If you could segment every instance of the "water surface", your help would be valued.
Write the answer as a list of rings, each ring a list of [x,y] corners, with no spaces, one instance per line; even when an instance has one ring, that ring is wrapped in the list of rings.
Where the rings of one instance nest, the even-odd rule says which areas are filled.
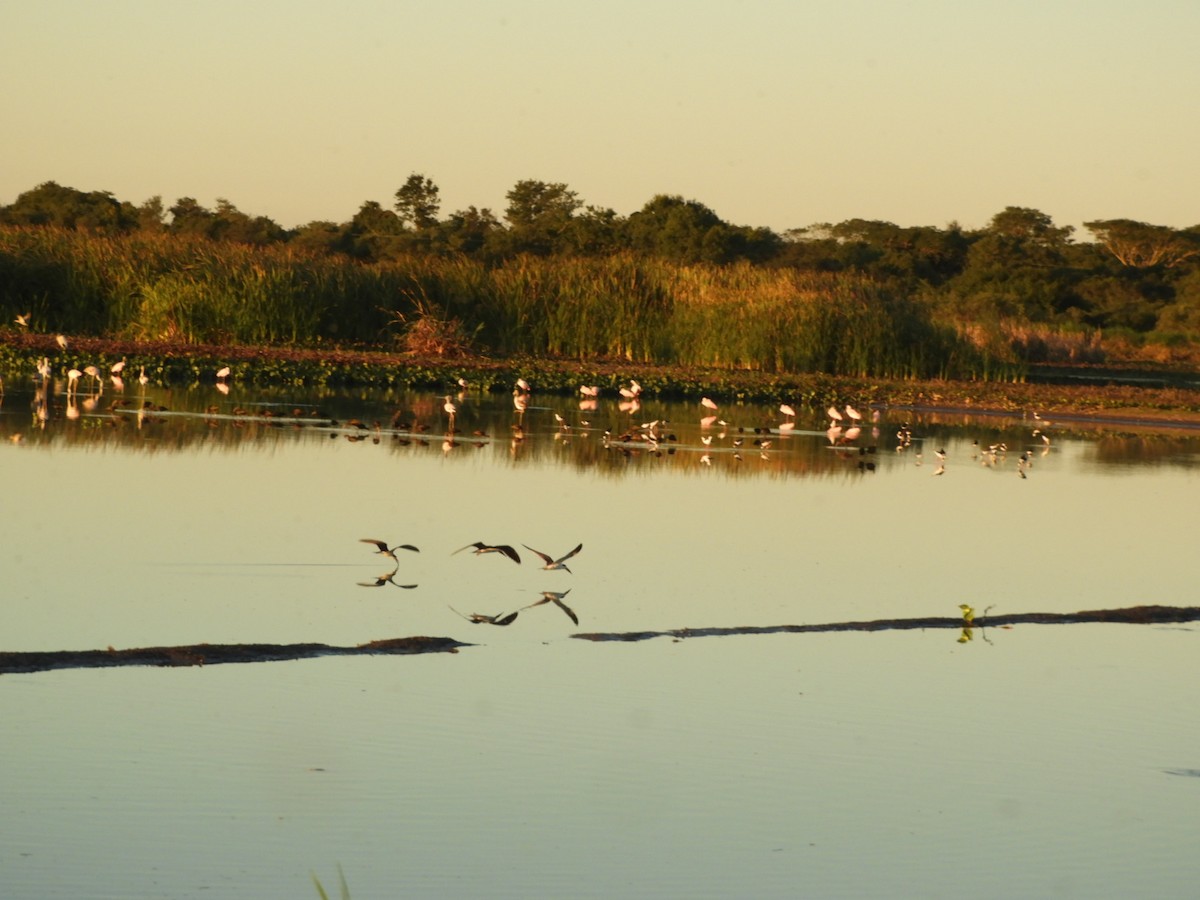
[[[959,603],[996,613],[1060,612],[1144,604],[1195,605],[1190,512],[1200,498],[1195,436],[1042,426],[1031,417],[938,419],[886,412],[850,443],[807,409],[786,435],[774,407],[727,407],[705,428],[700,407],[644,400],[635,413],[606,398],[584,412],[573,399],[533,396],[520,414],[507,396],[458,398],[457,437],[447,441],[443,397],[421,394],[320,395],[255,389],[125,392],[128,401],[168,407],[158,414],[108,413],[112,390],[72,419],[62,394],[50,392],[41,424],[30,391],[11,384],[0,408],[4,481],[2,647],[6,651],[262,642],[351,644],[410,635],[448,636],[472,644],[456,653],[179,668],[79,669],[0,677],[4,757],[0,892],[6,896],[194,897],[313,896],[312,872],[334,893],[340,864],[353,896],[1115,896],[1193,897],[1200,869],[1191,850],[1200,820],[1200,731],[1189,701],[1197,670],[1194,626],[1097,625],[786,634],[592,643],[573,634],[959,616]],[[394,584],[364,587],[393,569],[362,537],[420,546],[400,558]],[[583,543],[568,572],[538,570],[523,544],[558,556]],[[516,546],[525,561],[452,552],[476,540]],[[510,627],[471,624],[457,614],[520,612]],[[523,608],[566,590],[578,627],[552,603]],[[655,419],[658,447],[631,438]]]

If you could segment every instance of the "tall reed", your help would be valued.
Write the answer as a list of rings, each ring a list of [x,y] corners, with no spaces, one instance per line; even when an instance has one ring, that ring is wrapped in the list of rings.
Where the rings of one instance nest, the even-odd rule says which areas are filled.
[[[93,236],[84,233],[40,228],[0,228],[0,304],[8,316],[32,310],[39,330],[207,342],[311,344],[326,341],[378,344],[399,337],[395,325],[410,326],[423,317],[458,325],[480,351],[502,356],[522,355],[752,369],[768,372],[809,372],[880,377],[987,376],[1001,359],[989,348],[934,320],[922,298],[860,276],[759,268],[747,264],[682,266],[626,253],[602,258],[517,258],[493,269],[469,259],[416,256],[375,264],[313,254],[286,246],[255,247],[170,235]]]

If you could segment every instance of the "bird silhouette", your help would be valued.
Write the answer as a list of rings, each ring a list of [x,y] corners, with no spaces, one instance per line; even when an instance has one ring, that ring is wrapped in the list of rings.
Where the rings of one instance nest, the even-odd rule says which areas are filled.
[[[474,542],[463,547],[451,554],[452,555],[474,547],[474,555],[478,555],[495,552],[500,553],[506,556],[519,565],[521,561],[519,555],[515,549],[508,545],[489,545],[482,542]]]
[[[399,588],[406,589],[413,589],[419,586],[416,584],[399,584],[394,581],[397,569],[392,572],[377,576],[375,580],[370,582],[358,582],[357,585],[365,587],[380,587],[386,584],[390,583]]]
[[[397,545],[389,548],[385,541],[374,539],[360,539],[360,542],[372,544],[378,548],[377,553],[387,556],[394,559],[397,559],[394,551],[402,549],[414,552],[419,552],[419,548],[408,544]]]
[[[519,613],[515,611],[507,614],[490,615],[474,613],[467,615],[460,612],[452,606],[450,608],[457,614],[475,624],[479,624],[484,623],[499,626],[506,626],[511,624],[517,617]]]
[[[552,603],[562,610],[577,626],[580,622],[575,612],[563,602],[563,598],[570,592],[570,588],[566,591],[562,592],[554,592],[548,591],[543,593],[542,599],[524,608],[527,609],[533,608],[548,603]]]
[[[565,565],[565,561],[571,558],[582,550],[582,544],[579,544],[577,547],[558,559],[554,559],[550,556],[527,545],[523,545],[529,550],[534,553],[544,561],[545,565],[541,567],[545,570],[553,570],[562,569],[570,572],[570,569]]]

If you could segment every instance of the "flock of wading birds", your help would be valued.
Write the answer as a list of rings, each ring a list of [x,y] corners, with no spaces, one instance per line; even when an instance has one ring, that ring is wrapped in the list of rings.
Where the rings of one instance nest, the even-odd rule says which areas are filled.
[[[663,420],[654,420],[629,429],[616,437],[606,430],[603,436],[605,446],[617,446],[628,451],[632,447],[643,447],[655,452],[663,442],[674,442],[675,436],[662,430],[668,424]],[[861,436],[864,416],[850,404],[840,408],[831,405],[826,411],[830,423],[825,433],[834,446],[850,446]],[[103,377],[97,365],[87,365],[82,368],[73,367],[67,371],[68,416],[79,414],[72,402],[78,393],[80,381],[87,375],[93,390],[85,404],[93,407],[103,390]],[[703,454],[699,461],[706,466],[712,465],[711,448],[714,436],[707,431],[715,425],[722,427],[719,437],[725,438],[727,422],[718,416],[719,405],[708,396],[700,399]],[[634,415],[640,408],[643,388],[635,379],[626,386],[620,386],[619,410]],[[977,441],[972,459],[980,459],[984,465],[994,466],[1006,456],[1008,449],[1005,443],[994,443],[981,448]],[[532,388],[524,378],[518,378],[513,389],[513,406],[520,415],[528,409]],[[459,406],[450,394],[444,396],[443,410],[448,417],[447,438],[453,440]],[[777,408],[786,418],[774,428],[782,436],[796,428],[796,411],[784,402]],[[601,392],[597,385],[579,387],[581,410],[594,409]],[[904,422],[896,433],[896,452],[903,452],[912,445],[913,438],[910,425]],[[1044,430],[1050,423],[1034,411],[1035,428],[1032,434],[1043,442],[1043,453],[1048,452],[1050,439]],[[124,358],[110,366],[108,375],[116,390],[124,390],[123,374],[126,364]],[[229,394],[230,366],[224,366],[215,371],[215,386],[222,393]],[[1033,463],[1033,451],[1025,450],[1018,459],[1017,470],[1019,477],[1025,478]],[[756,437],[751,444],[765,460],[772,445],[771,437]],[[44,387],[49,381],[52,371],[48,357],[43,357],[36,367]],[[738,428],[739,436],[732,440],[734,462],[742,461],[743,429]],[[946,451],[938,448],[935,452],[938,464],[932,473],[936,477],[945,474]],[[572,426],[556,411],[554,416],[561,431],[569,432]],[[54,338],[62,351],[68,350],[68,338],[58,333]],[[857,467],[864,471],[875,471],[875,462],[860,460]],[[513,426],[515,442],[524,439],[523,428],[519,422]],[[29,327],[29,313],[15,317],[18,326]],[[142,366],[137,379],[143,390],[149,381]],[[876,447],[858,447],[860,455],[874,454]],[[754,428],[755,434],[770,435],[772,428]],[[871,421],[876,426],[880,418],[879,410],[872,410]],[[460,377],[457,386],[464,392],[470,385]],[[916,452],[917,466],[923,463],[923,455]],[[393,426],[398,425],[398,413],[393,418]],[[873,427],[872,435],[878,435],[878,429]]]

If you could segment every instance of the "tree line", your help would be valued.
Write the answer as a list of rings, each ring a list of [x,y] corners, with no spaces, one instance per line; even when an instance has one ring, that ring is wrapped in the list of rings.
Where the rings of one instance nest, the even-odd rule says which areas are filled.
[[[211,209],[186,196],[167,207],[158,195],[137,206],[103,191],[84,192],[49,181],[19,195],[11,205],[0,207],[0,225],[56,227],[105,235],[166,233],[251,246],[285,246],[308,253],[374,264],[418,257],[465,258],[490,268],[524,257],[578,259],[632,254],[673,264],[746,265],[814,273],[846,273],[871,279],[919,300],[944,321],[992,326],[1002,322],[1078,331],[1092,329],[1138,341],[1189,342],[1200,339],[1200,226],[1178,229],[1123,218],[1084,222],[1093,240],[1076,242],[1072,226],[1058,226],[1040,210],[1010,206],[997,213],[984,228],[900,226],[884,221],[859,219],[815,224],[778,233],[768,228],[729,224],[701,202],[674,195],[656,195],[629,217],[585,202],[565,184],[526,179],[512,186],[502,215],[474,206],[443,215],[436,182],[415,172],[397,189],[390,206],[369,200],[346,222],[316,221],[288,230],[266,216],[245,213],[223,198]]]

